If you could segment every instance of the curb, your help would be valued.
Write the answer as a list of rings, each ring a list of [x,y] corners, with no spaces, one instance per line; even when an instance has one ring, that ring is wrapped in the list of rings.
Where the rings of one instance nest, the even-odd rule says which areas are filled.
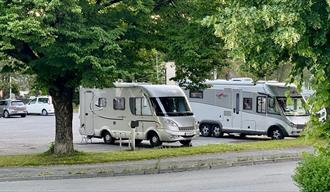
[[[16,167],[0,168],[0,182],[9,181],[34,180],[46,180],[59,179],[80,178],[103,177],[138,175],[155,174],[177,172],[205,169],[210,169],[231,167],[238,166],[247,166],[259,164],[274,163],[288,161],[296,161],[301,160],[303,152],[313,153],[312,148],[290,148],[292,149],[280,150],[254,151],[208,154],[160,159],[136,161],[131,161],[95,164],[73,165],[48,166],[28,167]]]

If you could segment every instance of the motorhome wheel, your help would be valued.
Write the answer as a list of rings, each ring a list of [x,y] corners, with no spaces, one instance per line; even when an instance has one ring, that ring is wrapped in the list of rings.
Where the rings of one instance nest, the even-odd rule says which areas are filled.
[[[150,141],[149,139],[150,143],[150,144],[153,148],[154,147],[162,145],[162,142],[160,140],[159,136],[157,134],[153,133],[150,137]]]
[[[246,136],[246,134],[242,133],[240,134],[239,135],[240,138],[245,138]]]
[[[179,141],[182,145],[187,146],[191,146],[191,140],[181,140]]]
[[[223,137],[224,133],[222,131],[221,127],[218,125],[214,125],[213,128],[213,133],[214,137],[220,138],[218,137]]]
[[[109,144],[113,144],[115,140],[114,139],[110,134],[110,133],[106,131],[103,135],[103,137],[104,143]]]
[[[8,111],[4,111],[3,116],[5,118],[9,118],[9,116],[10,116]]]
[[[144,140],[139,139],[135,139],[135,144],[137,145],[142,144],[140,143]]]
[[[201,123],[200,129],[201,135],[205,137],[209,137],[211,134],[211,128],[209,124],[204,124],[206,123],[202,124]]]
[[[284,136],[282,130],[278,128],[274,128],[271,132],[271,138],[275,140],[284,139]]]

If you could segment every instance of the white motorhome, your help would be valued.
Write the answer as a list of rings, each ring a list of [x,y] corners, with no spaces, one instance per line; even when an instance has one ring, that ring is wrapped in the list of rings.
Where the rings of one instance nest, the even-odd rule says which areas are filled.
[[[130,138],[131,129],[130,124],[132,121],[139,122],[136,128],[135,142],[138,144],[143,140],[149,140],[152,146],[158,146],[165,142],[173,142],[178,141],[184,145],[190,145],[192,139],[199,135],[194,116],[184,93],[180,87],[172,85],[151,85],[132,83],[117,83],[114,88],[96,89],[84,88],[80,88],[80,134],[89,137],[103,138],[105,143],[111,144],[116,140],[121,138],[126,139]]]
[[[190,102],[191,106],[199,125],[200,131],[202,136],[209,136],[222,137],[224,133],[238,133],[243,137],[246,135],[266,135],[274,139],[282,139],[288,136],[298,136],[302,131],[309,118],[309,114],[305,107],[305,103],[303,97],[297,91],[296,86],[272,81],[260,82],[256,84],[250,79],[245,78],[241,79],[236,78],[231,80],[215,80],[206,82],[210,87],[203,90],[195,92],[187,90],[185,92]]]

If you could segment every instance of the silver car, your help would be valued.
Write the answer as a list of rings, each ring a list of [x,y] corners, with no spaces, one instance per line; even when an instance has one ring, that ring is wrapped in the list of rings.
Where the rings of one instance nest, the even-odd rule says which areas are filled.
[[[17,116],[26,117],[27,113],[26,107],[24,103],[22,101],[18,100],[0,100],[0,116],[5,117],[3,118],[8,118],[11,116]]]

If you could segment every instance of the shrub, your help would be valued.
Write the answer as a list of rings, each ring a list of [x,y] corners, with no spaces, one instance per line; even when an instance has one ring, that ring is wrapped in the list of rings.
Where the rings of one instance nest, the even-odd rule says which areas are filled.
[[[303,161],[299,163],[299,164],[295,171],[295,175],[293,177],[294,180],[302,192],[329,192],[330,190],[330,153],[322,152],[323,153],[312,155],[306,155],[303,160]]]

